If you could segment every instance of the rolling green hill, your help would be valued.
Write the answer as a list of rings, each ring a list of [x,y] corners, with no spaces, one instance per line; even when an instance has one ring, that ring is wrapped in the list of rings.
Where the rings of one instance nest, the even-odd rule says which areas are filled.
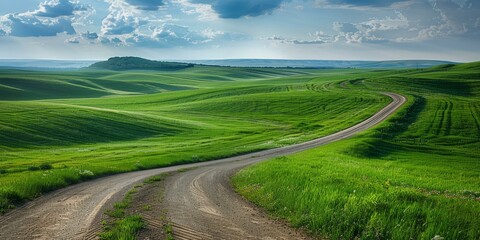
[[[81,98],[93,98],[120,95],[139,95],[202,88],[220,87],[233,81],[258,80],[263,80],[288,76],[305,75],[307,72],[284,69],[254,69],[236,68],[226,69],[218,67],[211,67],[199,66],[194,68],[189,68],[172,72],[159,72],[125,71],[89,70],[54,72],[44,72],[4,69],[0,69],[0,100],[29,100],[52,99]]]
[[[43,72],[0,69],[0,212],[50,191],[74,183],[109,174],[193,162],[204,161],[306,141],[338,131],[361,121],[389,103],[389,98],[378,93],[389,91],[403,94],[409,98],[408,104],[387,122],[354,138],[316,149],[266,162],[242,171],[233,179],[238,191],[259,205],[318,236],[336,239],[366,238],[395,239],[413,238],[430,239],[437,235],[450,239],[478,239],[480,235],[478,216],[480,212],[480,167],[478,149],[480,145],[480,63],[472,63],[411,70],[301,69],[233,68],[197,66],[174,71],[118,71],[91,69],[63,72]]]
[[[194,67],[194,64],[172,62],[154,61],[137,57],[112,57],[106,61],[94,63],[89,68],[99,69],[103,69],[116,71],[135,70],[145,70],[166,71],[170,71],[179,70],[187,68]]]
[[[0,78],[11,87],[17,79],[28,79],[15,85],[18,89],[29,89],[32,95],[3,94],[4,101],[0,101],[0,149],[2,156],[0,163],[0,208],[5,209],[12,205],[37,196],[43,192],[83,180],[108,174],[189,162],[202,161],[300,142],[336,131],[360,121],[388,103],[386,96],[364,92],[361,100],[352,95],[338,98],[338,91],[334,89],[328,90],[322,81],[316,84],[306,84],[313,78],[319,77],[311,72],[286,69],[254,69],[207,67],[197,67],[174,72],[149,72],[129,71],[121,72],[90,70],[67,72],[30,72],[14,70],[5,70]],[[28,87],[47,85],[53,81],[55,86],[48,89]],[[49,166],[47,172],[39,170],[40,166]],[[342,121],[347,115],[349,120]]]

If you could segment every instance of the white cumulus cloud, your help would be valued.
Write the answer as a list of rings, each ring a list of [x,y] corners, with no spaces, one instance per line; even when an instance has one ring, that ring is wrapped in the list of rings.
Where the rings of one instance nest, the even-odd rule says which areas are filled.
[[[54,18],[64,16],[71,16],[75,14],[75,12],[88,11],[89,7],[80,3],[79,1],[63,0],[53,0],[49,1],[46,1],[39,4],[39,9],[33,12],[34,15],[42,17],[47,17]]]
[[[73,26],[77,19],[83,19],[82,16],[90,14],[93,10],[90,6],[81,4],[77,1],[71,0],[50,0],[39,4],[38,9],[21,13],[11,13],[0,17],[0,28],[4,33],[4,35],[20,37],[36,37],[55,36],[61,33],[65,33],[71,35],[75,34],[76,30]]]

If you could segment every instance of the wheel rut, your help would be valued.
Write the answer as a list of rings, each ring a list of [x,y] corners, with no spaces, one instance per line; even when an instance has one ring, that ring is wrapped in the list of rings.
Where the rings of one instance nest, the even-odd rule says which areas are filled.
[[[172,225],[174,238],[180,240],[197,240],[214,239],[212,235],[206,234],[184,226],[174,223]]]

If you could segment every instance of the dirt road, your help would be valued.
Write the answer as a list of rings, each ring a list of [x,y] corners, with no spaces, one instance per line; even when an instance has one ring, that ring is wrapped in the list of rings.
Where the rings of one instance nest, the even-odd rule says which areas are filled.
[[[303,143],[214,161],[120,174],[94,180],[71,186],[45,195],[31,202],[0,217],[0,239],[93,239],[100,226],[100,218],[104,210],[122,197],[125,192],[135,184],[151,176],[188,167],[199,167],[196,169],[175,175],[167,180],[165,199],[169,218],[173,222],[175,235],[179,239],[203,239],[207,238],[246,239],[288,239],[299,237],[295,232],[279,223],[270,220],[250,204],[239,197],[231,190],[228,177],[238,169],[250,164],[278,156],[290,154],[323,145],[335,141],[347,138],[358,132],[369,128],[381,122],[397,110],[407,100],[401,95],[390,93],[385,93],[394,100],[387,106],[368,119],[354,126],[339,132],[317,139]]]

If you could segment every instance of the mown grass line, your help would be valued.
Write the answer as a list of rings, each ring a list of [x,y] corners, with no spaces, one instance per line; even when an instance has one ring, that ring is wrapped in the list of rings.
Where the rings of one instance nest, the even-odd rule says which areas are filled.
[[[440,103],[435,111],[435,113],[432,118],[430,122],[430,124],[428,128],[426,128],[426,132],[425,132],[426,134],[430,134],[432,130],[433,128],[434,130],[434,125],[438,115],[441,110],[440,110],[442,106],[442,104]]]
[[[454,105],[452,102],[449,102],[449,104],[447,110],[446,117],[445,122],[446,120],[445,127],[444,136],[446,136],[450,135],[451,130],[452,126],[452,113]]]
[[[476,112],[475,109],[474,105],[469,105],[469,109],[472,117],[479,133],[480,133],[480,121],[478,115],[474,112]]]

